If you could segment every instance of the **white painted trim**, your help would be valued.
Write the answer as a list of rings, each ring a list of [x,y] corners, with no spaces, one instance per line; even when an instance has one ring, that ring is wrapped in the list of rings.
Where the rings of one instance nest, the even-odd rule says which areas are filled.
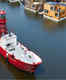
[[[18,1],[20,4],[20,0],[7,0],[11,3],[16,3]]]
[[[66,17],[62,18],[61,18],[58,20],[54,18],[49,16],[43,15],[43,18],[46,18],[56,22],[58,22],[62,21],[66,19]]]
[[[24,7],[24,9],[32,12],[35,13],[38,11],[30,8]]]

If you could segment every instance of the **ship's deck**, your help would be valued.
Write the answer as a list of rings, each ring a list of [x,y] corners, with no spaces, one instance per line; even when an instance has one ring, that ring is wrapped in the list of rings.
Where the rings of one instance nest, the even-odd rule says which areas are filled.
[[[16,59],[26,63],[31,64],[36,63],[34,64],[41,63],[41,61],[40,57],[39,57],[34,53],[31,51],[30,51],[24,46],[19,42],[17,40],[16,34],[15,36],[12,32],[11,35],[8,34],[2,37],[0,41],[0,47],[1,47],[8,52],[6,53],[9,54],[14,55],[14,56]]]
[[[15,46],[15,50],[9,51],[7,52],[12,55],[12,53],[15,57],[17,59],[26,63],[33,64],[34,63],[38,64],[36,63],[41,62],[40,58],[32,52],[27,50],[28,51],[24,51],[24,48],[21,48],[19,45]]]

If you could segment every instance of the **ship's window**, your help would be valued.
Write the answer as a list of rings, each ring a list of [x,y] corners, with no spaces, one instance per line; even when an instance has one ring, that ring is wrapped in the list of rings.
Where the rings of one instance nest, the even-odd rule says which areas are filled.
[[[9,51],[12,51],[16,49],[14,47],[13,49],[9,49]]]
[[[9,37],[11,37],[12,36],[9,32]]]
[[[30,59],[31,57],[32,59],[31,55],[28,55]]]
[[[17,41],[17,46],[19,44]]]
[[[8,47],[12,44],[7,44],[6,46]]]
[[[25,48],[21,47],[22,50],[25,50],[23,49]]]

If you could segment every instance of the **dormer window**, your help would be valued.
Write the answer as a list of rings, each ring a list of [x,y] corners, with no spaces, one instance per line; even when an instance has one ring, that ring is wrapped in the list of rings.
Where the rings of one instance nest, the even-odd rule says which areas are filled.
[[[54,8],[53,5],[52,7],[51,5],[50,10],[52,10],[53,12]]]

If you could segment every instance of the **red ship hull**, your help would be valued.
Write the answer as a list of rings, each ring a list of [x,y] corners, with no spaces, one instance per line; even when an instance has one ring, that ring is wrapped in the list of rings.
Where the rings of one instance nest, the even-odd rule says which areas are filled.
[[[6,53],[7,55],[7,53],[4,49],[0,47],[0,53],[3,57],[4,55],[5,60],[6,58],[10,64],[12,64],[17,68],[24,71],[31,72],[31,73],[35,71],[35,70],[38,66],[38,65],[42,63],[35,64],[31,64],[25,63],[12,57],[12,55],[8,54],[8,59],[7,57]]]
[[[0,19],[0,24],[6,24],[6,19]]]

